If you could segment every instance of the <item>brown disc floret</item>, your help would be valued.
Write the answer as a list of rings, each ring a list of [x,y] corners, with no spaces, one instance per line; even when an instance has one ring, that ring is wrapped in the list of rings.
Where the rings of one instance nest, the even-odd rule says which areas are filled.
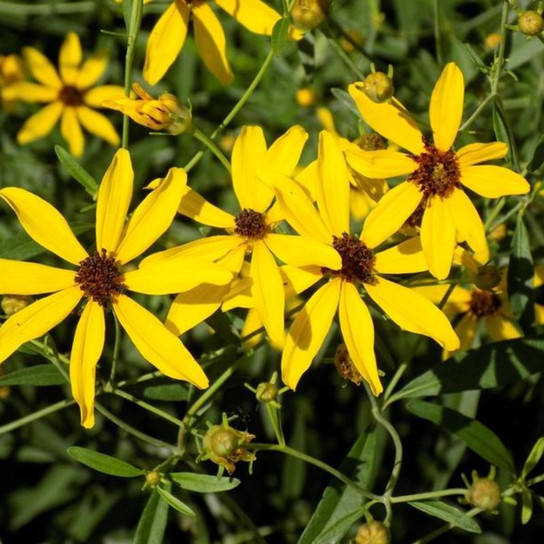
[[[375,258],[371,249],[355,236],[351,236],[344,232],[341,237],[333,236],[333,248],[340,254],[342,262],[342,268],[336,271],[328,269],[322,269],[323,273],[342,276],[345,280],[353,282],[357,281],[371,284],[375,282],[375,276],[373,270],[375,262]]]
[[[457,159],[453,150],[441,151],[424,139],[425,152],[419,155],[412,156],[413,160],[418,164],[418,168],[411,174],[408,180],[416,184],[422,193],[427,197],[439,196],[442,197],[450,197],[455,188],[460,187],[460,171]]]
[[[266,223],[264,214],[263,214],[252,209],[244,208],[240,214],[235,219],[235,228],[234,232],[249,239],[262,239],[268,231],[268,227]]]
[[[502,305],[502,302],[498,294],[482,290],[476,289],[471,293],[470,311],[473,315],[479,318],[493,315],[497,313]]]
[[[106,250],[102,249],[99,253],[98,251],[80,262],[80,267],[74,280],[79,284],[82,291],[102,307],[106,308],[110,306],[112,299],[124,292],[125,287],[121,281],[122,275],[116,262],[114,256],[108,256]]]
[[[74,86],[65,85],[59,92],[58,98],[61,102],[67,106],[72,106],[74,107],[83,105],[84,102],[82,92]]]

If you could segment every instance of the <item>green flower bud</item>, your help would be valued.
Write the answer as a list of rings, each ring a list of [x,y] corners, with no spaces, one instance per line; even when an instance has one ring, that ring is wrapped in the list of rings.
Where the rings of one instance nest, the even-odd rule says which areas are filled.
[[[268,382],[262,382],[257,386],[256,397],[258,401],[266,404],[273,401],[277,398],[279,392],[278,388],[275,384]]]
[[[495,509],[499,505],[501,498],[501,491],[499,485],[493,480],[489,478],[481,478],[474,481],[474,482],[468,489],[466,497],[467,502],[475,507],[490,511]]]
[[[362,89],[369,98],[375,102],[380,103],[385,101],[392,97],[394,93],[394,86],[392,80],[384,72],[373,72],[366,77],[363,83]]]
[[[524,12],[519,16],[518,21],[519,30],[524,34],[528,36],[533,36],[537,35],[541,33],[544,27],[544,22],[542,16],[537,12],[533,10],[529,10]]]
[[[161,475],[158,471],[154,470],[146,474],[146,482],[148,486],[153,487],[157,486],[160,483],[161,479]]]
[[[378,521],[372,521],[359,526],[355,539],[355,544],[390,544],[390,533],[388,528],[382,523]]]
[[[303,30],[312,30],[322,25],[325,21],[327,17],[329,8],[330,0],[297,0],[291,12],[291,16],[295,25]]]

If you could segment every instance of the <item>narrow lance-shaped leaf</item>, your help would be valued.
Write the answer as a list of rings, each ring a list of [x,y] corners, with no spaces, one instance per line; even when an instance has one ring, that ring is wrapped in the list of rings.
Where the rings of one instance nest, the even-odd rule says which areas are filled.
[[[172,480],[186,490],[201,493],[212,493],[231,490],[238,486],[241,483],[239,479],[227,477],[220,477],[203,474],[198,474],[187,472],[179,472],[175,473],[170,473],[169,476]]]
[[[37,365],[13,371],[0,377],[0,386],[14,386],[23,385],[44,386],[61,385],[67,382],[60,372],[52,364],[44,364],[42,365]]]
[[[156,490],[164,501],[165,501],[173,508],[181,513],[192,517],[196,516],[195,512],[187,505],[173,495],[168,491],[160,487],[157,487]]]
[[[98,184],[90,174],[60,145],[55,145],[55,151],[60,162],[64,168],[76,181],[80,183],[91,196],[95,199],[98,189]]]
[[[481,533],[481,529],[477,521],[469,517],[461,510],[439,500],[430,500],[428,501],[414,501],[407,503],[411,506],[429,515],[440,519],[466,531],[472,533],[479,534]]]
[[[271,41],[271,45],[272,51],[276,54],[280,54],[283,50],[287,42],[290,23],[289,18],[282,18],[277,21],[274,26],[272,30]]]
[[[162,500],[157,490],[153,490],[145,507],[137,527],[134,540],[134,544],[162,544],[164,540],[164,535],[167,523],[168,507],[168,503]]]
[[[541,437],[535,444],[532,449],[526,461],[522,470],[521,478],[525,479],[528,474],[532,471],[541,458],[544,453],[544,437]]]
[[[118,459],[114,457],[81,447],[75,446],[68,448],[67,452],[72,458],[81,463],[100,472],[111,475],[121,477],[128,477],[128,478],[140,476],[144,474],[142,470],[124,461]]]

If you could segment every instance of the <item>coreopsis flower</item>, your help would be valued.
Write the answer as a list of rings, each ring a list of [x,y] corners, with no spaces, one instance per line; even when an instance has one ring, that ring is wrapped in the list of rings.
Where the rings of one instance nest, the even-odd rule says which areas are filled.
[[[449,63],[443,71],[433,90],[430,105],[430,121],[433,134],[433,144],[425,139],[415,123],[397,102],[376,103],[369,98],[357,83],[350,85],[349,91],[365,121],[380,134],[409,152],[403,153],[387,149],[368,152],[351,148],[345,151],[347,158],[352,167],[366,176],[378,178],[409,175],[408,179],[388,192],[369,215],[364,225],[364,235],[370,244],[377,245],[399,230],[419,205],[422,209],[421,240],[429,269],[436,278],[443,279],[448,276],[456,243],[464,241],[473,249],[478,260],[485,263],[488,259],[488,248],[483,224],[475,207],[464,191],[463,186],[486,198],[525,194],[531,188],[522,176],[506,168],[493,165],[479,165],[485,161],[503,158],[507,153],[507,144],[500,142],[469,144],[456,151],[452,148],[463,114],[464,84],[463,74],[454,63]]]
[[[163,93],[156,99],[135,82],[132,87],[137,98],[125,97],[114,100],[107,100],[103,103],[103,107],[113,109],[119,111],[128,116],[134,121],[155,131],[160,131],[164,130],[174,134],[179,134],[190,129],[192,120],[191,111],[180,104],[176,96],[169,93]]]
[[[168,330],[157,318],[128,296],[127,291],[155,295],[169,294],[192,288],[201,283],[224,284],[231,280],[231,274],[220,267],[190,258],[123,272],[122,267],[131,262],[148,248],[166,231],[173,219],[186,182],[186,172],[179,168],[172,168],[163,183],[139,204],[125,226],[125,221],[132,196],[133,174],[129,152],[123,149],[117,152],[103,178],[98,193],[96,211],[96,251],[89,254],[75,237],[66,221],[54,207],[39,197],[23,189],[11,187],[0,190],[0,196],[15,212],[23,228],[38,243],[75,267],[68,270],[35,263],[0,259],[0,294],[47,295],[9,317],[0,329],[0,362],[4,360],[26,342],[44,335],[68,316],[84,298],[85,302],[76,328],[70,358],[70,379],[73,396],[80,407],[82,425],[90,429],[94,423],[95,370],[102,353],[105,337],[105,313],[110,307],[141,355],[167,376],[187,381],[201,388],[207,387],[208,381],[203,371],[178,338]]]
[[[23,80],[25,79],[25,70],[21,58],[15,54],[4,56],[0,54],[0,90],[8,86]],[[3,108],[9,111],[14,107],[16,101],[4,100],[0,93],[0,102]]]
[[[296,232],[326,244],[337,253],[342,263],[341,269],[331,270],[316,262],[297,269],[292,281],[299,293],[321,281],[325,282],[313,294],[294,320],[287,335],[281,361],[283,382],[294,389],[320,348],[338,310],[341,333],[351,359],[375,395],[382,391],[374,350],[374,327],[367,305],[361,297],[361,290],[373,300],[402,329],[431,337],[447,349],[457,349],[459,341],[446,316],[429,300],[412,290],[386,279],[385,275],[419,272],[427,269],[419,238],[413,238],[380,252],[375,251],[376,246],[367,240],[364,232],[358,237],[350,233],[349,192],[349,172],[341,150],[333,136],[324,130],[320,135],[318,162],[319,181],[316,210],[311,199],[295,181],[286,176],[270,176],[266,178],[273,186],[286,218]]]
[[[119,146],[119,137],[112,123],[93,108],[101,108],[104,100],[118,98],[124,95],[123,87],[115,85],[94,86],[106,71],[108,59],[103,53],[95,53],[82,62],[82,51],[79,37],[73,32],[69,32],[61,47],[59,55],[59,72],[41,52],[32,47],[24,47],[23,52],[28,69],[38,83],[21,81],[2,89],[2,100],[18,100],[28,102],[47,103],[47,105],[29,118],[18,133],[17,140],[20,144],[28,144],[49,134],[60,119],[60,128],[62,136],[67,141],[71,153],[75,156],[82,155],[84,148],[84,136],[81,127],[114,146]]]
[[[275,233],[273,229],[283,218],[279,206],[273,205],[274,191],[260,180],[257,174],[261,171],[291,174],[295,169],[308,135],[301,126],[294,126],[268,148],[261,128],[256,126],[245,126],[234,144],[232,156],[232,179],[234,191],[241,210],[236,216],[220,209],[207,201],[195,191],[186,187],[178,212],[205,225],[226,230],[227,234],[210,236],[156,254],[140,263],[142,268],[158,259],[168,261],[172,256],[193,255],[216,261],[231,270],[236,278],[241,271],[246,253],[251,253],[251,262],[249,270],[253,303],[273,345],[282,346],[284,337],[284,286],[276,258],[285,263],[300,266],[315,262],[332,269],[339,269],[341,262],[335,251],[314,238]],[[169,312],[166,325],[179,335],[210,315],[220,307],[229,289],[205,284],[177,296]]]
[[[222,84],[230,84],[234,77],[226,55],[226,38],[220,22],[207,0],[173,0],[155,25],[148,39],[143,75],[146,81],[153,85],[158,83],[178,56],[184,44],[191,19],[193,23],[197,49],[205,65]],[[276,11],[260,0],[214,0],[215,4],[235,18],[242,25],[255,34],[270,35],[275,24],[281,17]]]

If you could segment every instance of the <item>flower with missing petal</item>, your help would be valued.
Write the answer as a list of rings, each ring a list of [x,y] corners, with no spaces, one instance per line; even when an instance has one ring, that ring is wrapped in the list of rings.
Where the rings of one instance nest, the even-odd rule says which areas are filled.
[[[184,44],[190,20],[192,19],[197,49],[205,65],[222,84],[230,84],[234,77],[226,55],[226,38],[220,22],[207,0],[173,0],[159,19],[152,30],[148,40],[143,74],[146,81],[153,85],[158,83],[178,56]],[[255,34],[271,35],[274,25],[281,17],[277,12],[260,0],[214,0],[215,4],[235,18],[242,25]]]
[[[349,173],[342,151],[334,137],[326,131],[320,134],[318,161],[319,184],[317,194],[317,208],[298,183],[286,176],[270,176],[265,180],[273,186],[286,219],[298,233],[326,244],[341,258],[341,269],[331,270],[317,262],[301,267],[292,267],[290,282],[299,293],[324,280],[294,320],[287,336],[282,356],[282,379],[290,387],[294,389],[318,352],[338,310],[341,332],[351,360],[375,394],[382,392],[374,350],[374,327],[368,307],[361,297],[361,289],[402,329],[431,337],[448,350],[457,349],[459,341],[446,316],[431,302],[412,290],[386,279],[384,275],[420,272],[427,269],[419,238],[413,238],[380,252],[375,251],[376,245],[366,238],[364,230],[360,237],[350,234],[349,191]],[[284,268],[284,274],[289,275],[289,271]]]
[[[79,38],[75,33],[69,32],[61,47],[59,57],[59,72],[41,52],[29,46],[23,49],[24,57],[29,70],[38,83],[23,81],[10,85],[2,89],[2,100],[15,100],[49,104],[27,119],[17,136],[18,144],[28,144],[49,134],[60,119],[61,134],[68,143],[70,151],[74,156],[82,155],[84,148],[84,138],[81,126],[96,136],[105,140],[113,146],[119,146],[119,136],[110,121],[92,108],[101,108],[103,100],[119,98],[124,95],[123,87],[115,85],[94,86],[104,73],[107,67],[107,56],[103,53],[95,53],[82,63],[82,52]]]
[[[468,144],[455,152],[452,147],[462,119],[464,95],[464,81],[462,71],[453,63],[449,63],[443,71],[433,90],[430,105],[430,122],[433,134],[433,143],[426,140],[415,123],[397,102],[374,103],[357,84],[350,85],[349,91],[365,121],[380,134],[409,152],[405,153],[390,150],[372,151],[359,151],[352,148],[346,151],[348,161],[354,169],[369,177],[376,178],[409,175],[408,179],[388,192],[369,215],[364,226],[364,236],[373,245],[377,245],[399,230],[418,206],[422,206],[421,239],[429,270],[436,278],[445,279],[449,273],[456,243],[465,241],[474,251],[477,259],[482,262],[488,261],[488,248],[483,224],[476,209],[464,190],[463,186],[486,198],[496,198],[507,195],[518,195],[527,193],[531,187],[523,177],[503,167],[478,164],[485,161],[503,158],[507,153],[507,145],[502,142]]]
[[[180,255],[196,256],[217,262],[231,270],[237,278],[242,268],[246,253],[251,253],[251,262],[249,270],[250,293],[255,307],[273,345],[280,347],[284,339],[284,316],[285,302],[284,287],[276,257],[284,263],[301,266],[317,262],[323,266],[338,270],[340,266],[340,259],[334,250],[313,238],[275,233],[274,228],[283,218],[279,206],[273,204],[274,192],[258,178],[259,172],[290,174],[295,170],[308,135],[302,127],[296,126],[291,128],[268,148],[261,128],[256,126],[245,126],[234,144],[232,159],[232,183],[241,210],[236,216],[220,209],[207,201],[195,191],[186,187],[179,206],[179,212],[205,225],[226,230],[227,234],[209,236],[156,254],[144,260],[141,264],[142,269],[159,259],[167,261]],[[167,317],[166,325],[177,334],[184,332],[210,315],[221,306],[230,288],[204,284],[191,291],[180,293],[176,298]]]
[[[179,168],[172,168],[161,185],[141,202],[125,225],[133,189],[133,173],[129,152],[121,148],[116,154],[102,181],[98,193],[96,211],[96,252],[89,254],[75,237],[66,221],[54,207],[39,197],[23,189],[12,187],[1,189],[0,196],[15,212],[23,228],[39,244],[70,263],[76,269],[62,269],[35,263],[0,259],[0,294],[47,295],[9,317],[0,329],[0,361],[4,361],[24,343],[42,336],[66,318],[85,297],[85,304],[76,328],[70,358],[70,379],[73,396],[80,407],[82,425],[90,429],[94,423],[95,370],[105,342],[105,312],[111,308],[141,355],[167,376],[188,381],[200,388],[208,387],[208,380],[199,365],[177,337],[173,334],[153,315],[129,297],[127,291],[153,295],[163,295],[193,288],[202,282],[222,285],[230,282],[232,275],[226,270],[203,261],[184,257],[167,263],[123,272],[122,267],[132,261],[147,249],[166,231],[173,219],[186,183],[186,172]]]

